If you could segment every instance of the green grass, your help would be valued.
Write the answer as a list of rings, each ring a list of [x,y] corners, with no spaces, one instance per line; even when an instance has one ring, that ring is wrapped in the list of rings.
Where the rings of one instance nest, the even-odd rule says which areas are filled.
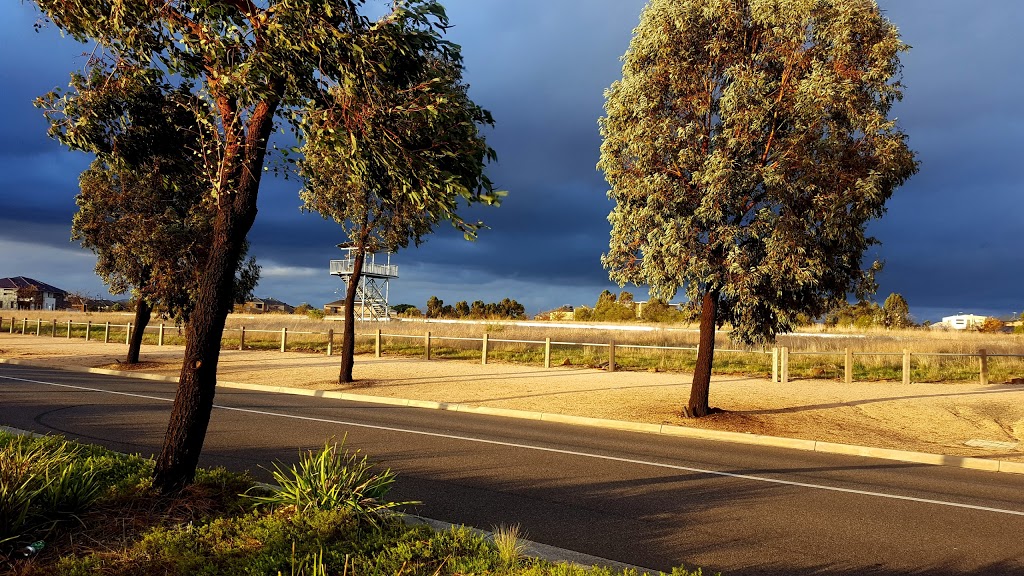
[[[327,442],[321,450],[305,453],[297,466],[274,465],[276,491],[255,483],[250,476],[219,469],[198,471],[195,483],[174,497],[160,496],[150,486],[151,460],[114,453],[94,446],[76,444],[57,437],[23,438],[0,432],[0,463],[7,478],[15,484],[36,482],[36,490],[47,469],[73,468],[79,481],[50,482],[52,491],[65,499],[37,498],[29,518],[6,542],[0,543],[0,573],[22,576],[142,576],[151,574],[213,576],[287,575],[296,576],[452,576],[456,575],[563,576],[610,576],[621,573],[525,558],[518,534],[500,530],[493,541],[465,528],[436,531],[422,525],[410,526],[389,511],[396,505],[384,499],[395,478],[393,473],[375,467],[364,457]],[[47,543],[41,553],[29,559],[16,559],[11,552],[36,539]],[[69,505],[81,484],[90,486],[94,493]],[[680,568],[672,572],[676,576],[700,576]],[[53,509],[52,501],[65,502]]]

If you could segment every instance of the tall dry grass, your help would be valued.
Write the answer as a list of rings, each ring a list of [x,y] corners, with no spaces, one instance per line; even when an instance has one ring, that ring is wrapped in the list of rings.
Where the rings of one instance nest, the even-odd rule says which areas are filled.
[[[478,324],[395,321],[387,323],[357,322],[357,353],[374,353],[376,331],[381,330],[384,353],[421,356],[426,352],[426,333],[431,333],[431,358],[480,361],[483,335],[488,334],[488,361],[544,365],[544,339],[551,339],[551,364],[600,367],[609,363],[609,344],[615,342],[615,367],[628,370],[690,371],[694,368],[698,333],[693,325],[653,326],[651,331],[619,331],[588,328],[525,326],[498,321]],[[912,351],[911,380],[918,382],[945,382],[978,380],[980,349],[987,351],[990,381],[1001,382],[1024,377],[1024,356],[1024,347],[1024,335],[917,329],[897,330],[871,329],[859,331],[817,327],[778,337],[776,345],[790,348],[790,377],[843,379],[845,349],[854,352],[854,380],[902,380],[903,350]],[[328,348],[328,330],[334,330],[333,347],[340,346],[341,323],[304,316],[272,313],[260,315],[229,315],[222,344],[226,348],[238,348],[243,326],[246,349],[280,350],[283,329],[287,329],[287,350],[325,353]],[[14,332],[36,333],[37,323],[42,336],[51,336],[53,320],[57,320],[57,337],[66,337],[67,322],[72,321],[72,337],[84,338],[86,321],[92,323],[90,339],[102,339],[106,330],[110,341],[125,341],[124,325],[134,319],[132,313],[96,313],[22,311],[2,317],[0,332],[9,333],[13,319]],[[771,375],[772,359],[769,350],[731,344],[726,330],[716,335],[715,372],[765,377]],[[183,329],[155,317],[146,332],[145,343],[156,344],[159,324],[165,324],[164,344],[184,345]]]

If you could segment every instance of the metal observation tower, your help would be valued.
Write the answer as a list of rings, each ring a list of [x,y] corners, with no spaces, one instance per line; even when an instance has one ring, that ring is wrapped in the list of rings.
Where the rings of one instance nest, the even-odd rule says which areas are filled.
[[[366,253],[359,278],[353,279],[355,256],[355,247],[340,247],[345,254],[344,260],[330,260],[330,274],[341,277],[347,290],[349,282],[357,281],[354,309],[356,318],[365,321],[390,321],[390,309],[388,305],[389,287],[390,278],[398,278],[398,267],[390,264],[390,253],[386,254],[386,264],[377,264],[373,253]]]

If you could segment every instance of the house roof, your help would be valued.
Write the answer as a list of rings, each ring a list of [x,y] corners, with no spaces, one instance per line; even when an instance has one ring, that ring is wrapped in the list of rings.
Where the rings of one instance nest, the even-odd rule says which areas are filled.
[[[339,299],[328,303],[323,306],[325,307],[343,307],[345,304],[345,299]]]
[[[266,305],[271,306],[286,306],[290,307],[290,305],[282,301],[272,298],[256,298],[248,302],[260,302]]]
[[[26,277],[18,276],[20,277],[0,278],[0,288],[11,289],[17,289],[30,287],[34,287],[44,292],[66,294],[66,291],[45,283]]]

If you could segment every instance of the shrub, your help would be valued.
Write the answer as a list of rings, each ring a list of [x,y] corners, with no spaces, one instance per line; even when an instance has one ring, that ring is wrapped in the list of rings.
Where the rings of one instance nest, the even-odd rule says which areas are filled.
[[[51,437],[32,438],[27,436],[4,435],[0,440],[0,537],[0,544],[20,538],[35,527],[83,510],[99,497],[104,486],[93,460],[79,455],[80,447],[67,441]]]
[[[513,568],[525,553],[526,549],[525,543],[521,537],[519,524],[510,526],[498,526],[493,531],[493,540],[502,563],[508,568]]]
[[[1005,328],[1005,323],[1000,319],[993,317],[987,317],[983,323],[979,327],[979,331],[985,333],[1002,333]]]
[[[356,517],[375,524],[393,508],[414,502],[388,502],[384,498],[393,486],[396,476],[390,469],[377,470],[365,455],[360,457],[359,451],[353,453],[345,449],[343,440],[340,445],[327,443],[318,451],[306,451],[300,455],[299,463],[286,469],[275,463],[272,473],[276,486],[271,486],[269,494],[252,496],[256,501],[276,506],[294,506],[297,511],[342,509],[352,511]]]

